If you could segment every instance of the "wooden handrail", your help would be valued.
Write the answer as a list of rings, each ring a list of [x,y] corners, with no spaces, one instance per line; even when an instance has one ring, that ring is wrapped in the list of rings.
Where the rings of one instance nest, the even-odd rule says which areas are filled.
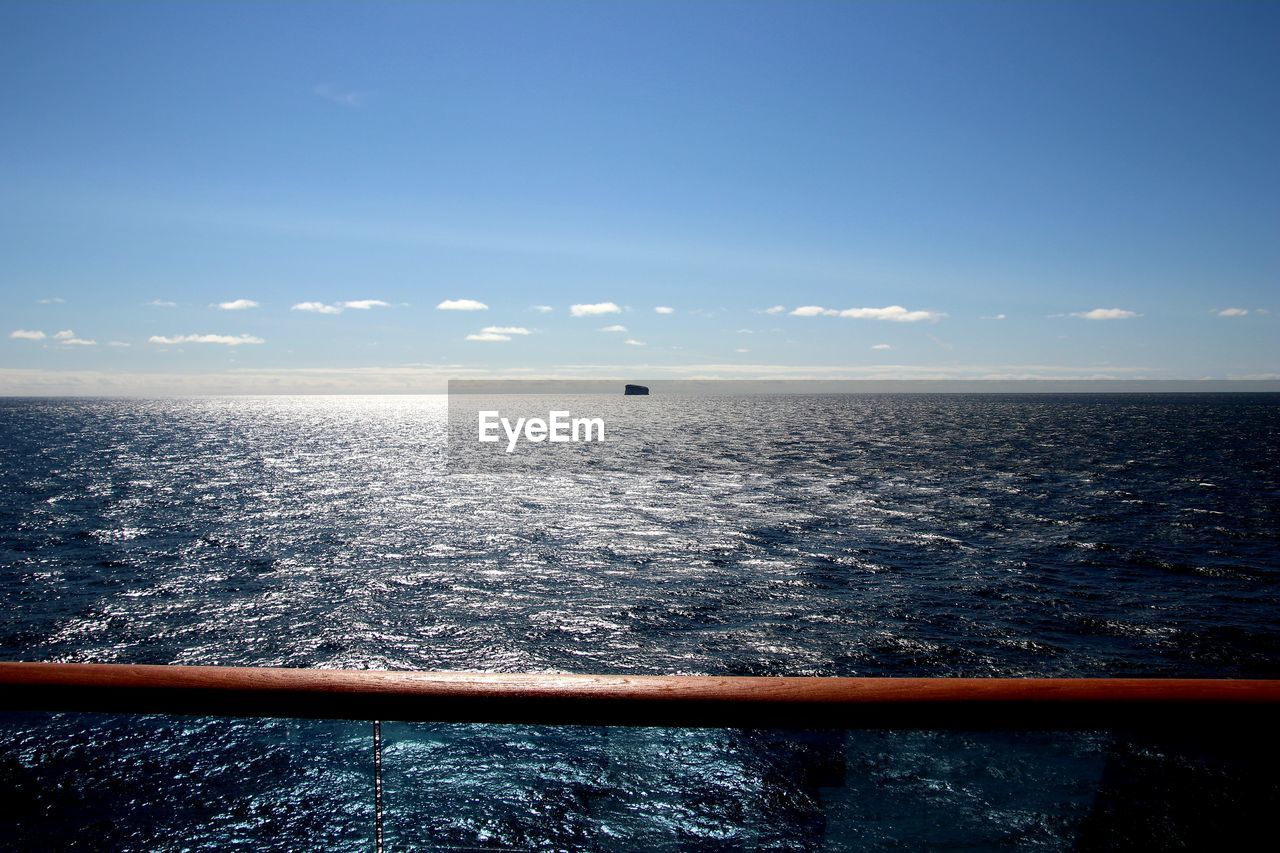
[[[1280,680],[1096,678],[865,678],[521,674],[100,664],[0,662],[0,710],[105,712],[507,723],[796,728],[1009,728],[1068,729],[1116,727],[1185,728],[1215,717],[1246,725],[1273,719],[1280,708]]]

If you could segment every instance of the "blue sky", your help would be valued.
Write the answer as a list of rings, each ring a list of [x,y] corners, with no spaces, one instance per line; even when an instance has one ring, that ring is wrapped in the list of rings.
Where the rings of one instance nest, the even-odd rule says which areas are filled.
[[[16,2],[0,5],[0,70],[8,82],[0,147],[0,393],[310,390],[435,390],[446,377],[522,373],[550,376],[1095,376],[1179,378],[1280,376],[1280,176],[1275,147],[1280,135],[1280,5],[1260,3],[739,3],[55,4]],[[437,306],[467,300],[487,307],[452,311]]]

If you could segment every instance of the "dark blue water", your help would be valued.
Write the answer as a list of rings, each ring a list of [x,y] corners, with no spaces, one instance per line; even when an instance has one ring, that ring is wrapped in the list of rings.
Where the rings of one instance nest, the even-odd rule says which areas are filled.
[[[176,400],[0,400],[0,654],[4,659],[520,671],[847,675],[1113,675],[1280,676],[1280,396],[1244,395],[894,395],[662,402],[689,429],[685,445],[641,474],[446,475],[444,398],[436,397],[291,397]],[[1103,733],[839,733],[630,730],[389,724],[386,757],[389,844],[405,848],[646,849],[1010,847],[1056,849],[1139,842],[1157,827],[1170,844],[1192,844],[1203,827],[1190,813],[1274,810],[1280,791],[1251,784],[1253,755],[1218,743],[1149,741]],[[0,847],[364,849],[372,819],[368,728],[365,724],[10,714],[0,725],[0,783],[9,793]],[[744,428],[752,412],[768,429]]]

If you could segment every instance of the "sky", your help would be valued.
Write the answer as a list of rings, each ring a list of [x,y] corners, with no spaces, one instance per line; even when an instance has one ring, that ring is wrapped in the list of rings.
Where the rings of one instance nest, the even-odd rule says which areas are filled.
[[[709,378],[1280,378],[1280,3],[870,3],[37,3],[0,3],[0,73],[8,83],[0,131],[0,394],[437,391],[446,379],[482,376]]]

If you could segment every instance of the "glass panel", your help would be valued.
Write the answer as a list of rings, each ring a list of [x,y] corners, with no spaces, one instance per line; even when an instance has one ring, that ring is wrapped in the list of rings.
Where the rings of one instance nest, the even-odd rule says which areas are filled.
[[[805,732],[717,730],[611,729],[403,725],[386,727],[385,774],[388,842],[394,849],[427,841],[458,846],[650,849],[714,846],[804,849],[825,845],[860,847],[899,844],[911,848],[944,845],[991,845],[1030,840],[1059,844],[1070,840],[1101,777],[1104,735],[962,734],[923,732]]]
[[[1264,831],[1280,804],[1280,783],[1273,772],[1280,748],[1263,736],[1195,733],[1174,737],[1094,732],[944,732],[700,730],[384,723],[385,849],[937,849],[942,848],[1095,849],[1224,845]],[[1,847],[23,849],[69,848],[148,850],[160,847],[369,850],[373,834],[372,726],[366,722],[247,720],[81,714],[9,714],[0,716]]]
[[[370,849],[373,829],[371,726],[364,722],[73,714],[0,714],[0,794],[4,816],[0,832],[0,849],[43,850],[68,848],[98,850],[212,849],[240,845],[253,849]]]

